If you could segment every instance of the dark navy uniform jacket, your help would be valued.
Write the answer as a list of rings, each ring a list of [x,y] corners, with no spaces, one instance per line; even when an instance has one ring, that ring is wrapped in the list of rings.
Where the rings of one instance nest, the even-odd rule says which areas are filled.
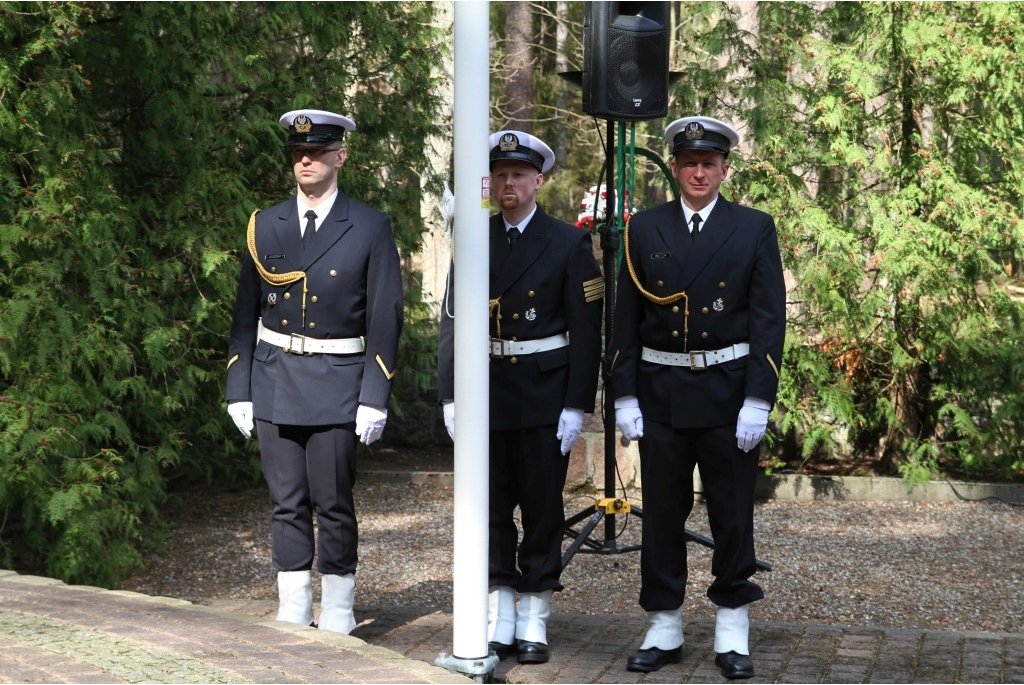
[[[254,418],[284,425],[334,425],[354,422],[358,404],[388,407],[403,317],[403,300],[399,256],[388,216],[341,193],[304,252],[295,197],[255,215],[255,253],[263,268],[272,275],[304,271],[307,279],[276,286],[260,276],[249,249],[244,250],[230,339],[227,390],[227,401],[253,401]],[[262,340],[257,345],[257,323],[261,316],[265,327],[276,332],[328,339],[365,337],[365,353],[297,355]],[[306,311],[302,311],[304,286]]]
[[[489,218],[490,248],[489,297],[491,301],[489,336],[505,340],[533,340],[568,332],[570,344],[559,349],[490,361],[490,430],[509,430],[556,424],[563,408],[570,407],[592,412],[594,408],[600,359],[603,280],[593,253],[591,234],[550,217],[539,206],[511,254],[501,214]],[[439,346],[439,399],[454,399],[454,320],[442,310]],[[446,295],[447,313],[454,313],[454,272],[452,268]]]
[[[633,215],[627,228],[628,256],[640,285],[652,296],[663,299],[684,291],[687,297],[670,304],[658,304],[639,292],[624,258],[619,275],[612,348],[612,385],[615,397],[638,396],[643,417],[679,428],[706,428],[735,423],[745,397],[753,396],[774,404],[777,394],[785,331],[785,286],[774,220],[766,213],[729,202],[721,195],[693,244],[679,199]],[[642,346],[669,353],[719,349],[742,342],[750,343],[750,355],[699,371],[641,361]]]

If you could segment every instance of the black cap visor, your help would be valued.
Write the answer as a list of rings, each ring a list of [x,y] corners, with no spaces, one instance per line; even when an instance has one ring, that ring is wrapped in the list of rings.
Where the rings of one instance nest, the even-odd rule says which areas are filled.
[[[345,129],[339,126],[321,125],[315,125],[312,131],[305,133],[290,132],[286,145],[289,150],[298,147],[322,148],[330,145],[335,142],[342,140],[344,135]]]
[[[528,163],[542,173],[543,165],[543,156],[529,148],[521,147],[514,151],[501,151],[499,147],[495,147],[491,150],[490,157],[490,169],[493,170],[494,164],[499,161],[516,161]]]
[[[702,138],[698,139],[694,138],[687,138],[685,131],[677,134],[674,139],[673,143],[673,154],[690,149],[712,151],[728,155],[730,151],[730,141],[726,136],[710,131],[705,130]]]

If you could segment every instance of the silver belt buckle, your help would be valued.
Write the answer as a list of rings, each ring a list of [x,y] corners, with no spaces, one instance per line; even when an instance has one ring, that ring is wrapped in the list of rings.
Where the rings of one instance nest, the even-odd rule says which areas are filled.
[[[505,359],[504,348],[504,341],[500,339],[490,338],[490,346],[489,353],[490,359]]]
[[[294,354],[301,355],[305,353],[304,347],[305,337],[294,333],[289,335],[289,346],[286,351]]]
[[[690,364],[689,368],[696,371],[698,370],[702,371],[707,369],[707,363],[706,350],[702,350],[698,351],[692,351],[689,353],[690,359]],[[699,354],[702,360],[702,365],[698,366],[694,362]]]

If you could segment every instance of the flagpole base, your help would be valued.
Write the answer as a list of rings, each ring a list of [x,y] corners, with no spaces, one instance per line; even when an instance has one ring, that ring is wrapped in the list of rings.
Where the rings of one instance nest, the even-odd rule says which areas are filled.
[[[491,651],[488,656],[474,659],[465,659],[444,653],[440,653],[434,662],[436,666],[472,677],[478,683],[491,683],[493,674],[495,668],[500,661],[499,657]]]

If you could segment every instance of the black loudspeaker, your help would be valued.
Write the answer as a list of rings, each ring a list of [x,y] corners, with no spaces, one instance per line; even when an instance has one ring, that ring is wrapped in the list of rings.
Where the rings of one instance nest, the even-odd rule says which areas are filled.
[[[586,2],[584,12],[583,84],[583,112],[610,120],[643,120],[664,117],[667,113],[669,76],[669,2]]]

